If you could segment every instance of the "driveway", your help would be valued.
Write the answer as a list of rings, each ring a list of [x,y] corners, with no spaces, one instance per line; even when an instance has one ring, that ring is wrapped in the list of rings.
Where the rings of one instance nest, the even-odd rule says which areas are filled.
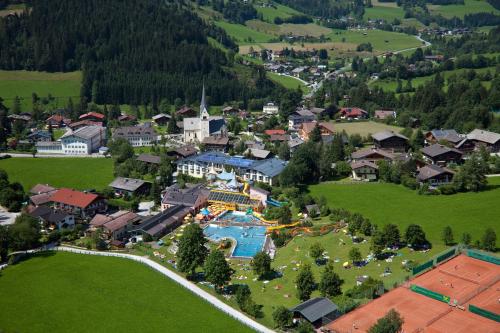
[[[15,219],[21,213],[12,213],[8,212],[2,207],[0,207],[0,225],[9,225],[14,223]]]

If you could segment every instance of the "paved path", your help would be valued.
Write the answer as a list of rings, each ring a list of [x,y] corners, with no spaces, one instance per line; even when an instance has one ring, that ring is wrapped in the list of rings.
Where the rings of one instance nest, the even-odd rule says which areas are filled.
[[[208,302],[220,310],[249,327],[259,332],[268,333],[275,332],[266,327],[221,301],[219,299],[177,274],[156,262],[146,258],[134,255],[121,253],[92,251],[77,249],[63,246],[53,247],[53,250],[92,255],[108,256],[113,257],[118,257],[133,260],[144,264],[173,280],[182,286]]]

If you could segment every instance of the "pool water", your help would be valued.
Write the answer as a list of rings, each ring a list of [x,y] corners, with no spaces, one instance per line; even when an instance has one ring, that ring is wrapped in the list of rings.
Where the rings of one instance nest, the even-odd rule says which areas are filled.
[[[230,211],[220,215],[217,219],[217,221],[232,223],[232,222],[241,223],[259,223],[260,221],[257,217],[241,212],[236,212]]]
[[[234,257],[252,257],[263,249],[266,238],[266,227],[262,226],[240,227],[242,226],[229,226],[225,227],[211,224],[204,229],[205,236],[211,240],[217,242],[225,238],[229,238],[236,241],[236,245],[231,256]]]

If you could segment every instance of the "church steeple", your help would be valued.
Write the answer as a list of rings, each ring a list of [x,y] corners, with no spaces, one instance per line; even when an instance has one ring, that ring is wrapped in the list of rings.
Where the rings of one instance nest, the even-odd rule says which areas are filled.
[[[203,119],[208,119],[209,116],[207,107],[206,102],[206,96],[204,83],[203,82],[202,97],[200,107],[200,118]]]

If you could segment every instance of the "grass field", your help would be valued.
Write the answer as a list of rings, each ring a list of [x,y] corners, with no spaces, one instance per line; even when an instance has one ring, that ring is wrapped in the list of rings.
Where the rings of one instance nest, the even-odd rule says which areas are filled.
[[[334,29],[332,33],[328,36],[335,42],[341,42],[344,38],[344,42],[358,45],[362,43],[371,43],[375,51],[381,52],[388,51],[393,51],[416,47],[420,46],[423,44],[413,36],[401,33],[391,32],[379,30],[347,30]]]
[[[50,94],[55,97],[54,106],[57,107],[65,106],[69,97],[73,97],[74,100],[77,100],[80,93],[80,88],[82,77],[81,71],[63,73],[32,72],[28,71],[0,71],[0,97],[4,99],[4,104],[8,107],[12,107],[13,99],[18,95],[21,99],[22,111],[31,111],[32,103],[32,92],[36,93],[40,97],[46,97]]]
[[[300,87],[304,93],[306,93],[310,90],[303,82],[288,76],[285,76],[270,72],[266,72],[267,76],[273,81],[289,89],[294,89],[294,90]]]
[[[379,80],[373,81],[370,85],[374,86],[378,86],[387,91],[395,91],[397,87],[397,80],[393,79],[385,79],[383,80]],[[412,87],[416,88],[432,80],[435,75],[428,75],[430,76],[418,77],[412,79]],[[445,71],[440,74],[446,79],[454,74],[460,74],[471,69],[455,69],[457,70]],[[478,73],[484,73],[489,70],[493,75],[496,69],[494,66],[485,68],[473,69]],[[486,81],[482,84],[488,89],[491,83]],[[405,87],[407,83],[407,80],[402,80],[403,87]],[[446,81],[445,83],[445,90],[446,88]]]
[[[215,24],[222,28],[226,31],[228,35],[236,40],[238,44],[242,44],[261,43],[269,42],[274,36],[261,32],[252,29],[248,27],[243,25],[230,23],[222,21],[216,21]]]
[[[0,272],[0,331],[9,332],[156,332],[167,330],[171,332],[251,332],[251,330],[223,313],[169,279],[143,265],[124,259],[89,256],[65,253],[59,253],[48,256],[38,256]]]
[[[86,189],[95,189],[99,190],[105,188],[114,179],[113,172],[113,160],[105,158],[9,158],[11,159],[0,160],[0,169],[4,169],[8,174],[10,181],[16,181],[21,183],[26,191],[38,183],[47,184],[57,187],[68,187],[81,190]]]
[[[287,18],[295,14],[299,14],[301,13],[289,7],[279,4],[274,4],[276,8],[271,7],[267,7],[255,6],[256,9],[258,13],[262,14],[263,18],[263,20],[274,24],[274,20],[276,17]]]
[[[374,19],[382,19],[390,23],[395,19],[400,19],[401,21],[404,17],[404,10],[400,7],[374,6],[370,8],[365,8],[365,13],[363,17],[365,20]]]
[[[333,123],[334,129],[337,132],[342,132],[344,129],[348,135],[357,134],[364,136],[378,132],[386,130],[398,132],[402,130],[402,127],[393,126],[382,123],[371,121],[362,121],[364,122],[359,122]]]
[[[500,195],[500,177],[489,179],[491,186],[489,190],[478,193],[463,193],[447,196],[443,195],[437,196],[422,196],[402,186],[382,183],[372,184],[356,184],[352,185],[327,183],[311,186],[310,191],[312,195],[317,197],[324,195],[331,207],[344,208],[364,215],[380,226],[389,223],[397,224],[403,231],[411,223],[421,225],[426,233],[429,240],[435,245],[442,245],[441,235],[443,228],[448,225],[452,227],[456,240],[460,240],[463,233],[468,231],[472,236],[473,240],[480,239],[485,229],[491,226],[499,235],[500,231],[499,217],[500,213],[500,206],[498,202]]]
[[[485,12],[497,14],[500,14],[500,10],[496,9],[492,6],[485,0],[464,0],[464,5],[427,5],[429,9],[432,14],[439,14],[447,18],[451,18],[455,16],[461,18],[463,18],[465,14],[471,14],[481,12]]]

